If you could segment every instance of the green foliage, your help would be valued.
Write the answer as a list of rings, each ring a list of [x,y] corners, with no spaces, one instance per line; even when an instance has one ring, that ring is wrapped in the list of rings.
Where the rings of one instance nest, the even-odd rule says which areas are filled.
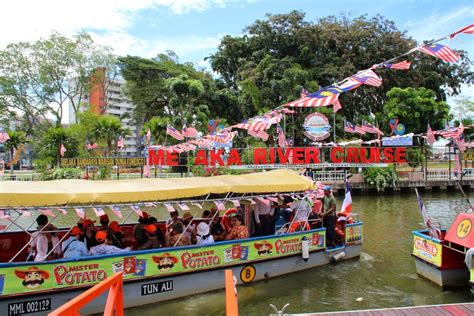
[[[34,143],[34,147],[40,160],[51,162],[51,167],[55,165],[59,167],[61,143],[63,144],[67,151],[65,152],[64,157],[67,158],[77,157],[78,155],[80,143],[78,139],[73,134],[72,130],[68,128],[58,127],[49,128],[41,134],[37,143]]]
[[[48,180],[67,179],[79,179],[82,177],[83,171],[82,169],[72,168],[54,168],[52,169],[48,169],[41,173],[41,180]]]
[[[14,156],[15,150],[18,150],[21,146],[27,142],[26,136],[24,132],[22,131],[9,131],[8,134],[9,138],[5,143],[5,148],[9,152],[10,156],[10,168],[12,175],[13,173],[14,165],[16,162]]]
[[[443,101],[436,101],[436,97],[433,91],[423,88],[405,88],[405,89],[394,87],[387,93],[388,99],[384,106],[383,112],[379,116],[379,121],[383,121],[383,125],[387,131],[389,124],[389,119],[394,118],[398,118],[400,123],[403,123],[408,131],[415,133],[426,133],[428,122],[433,129],[442,129],[446,121],[450,119],[449,110],[449,105]]]
[[[423,149],[418,147],[411,147],[407,149],[407,160],[410,167],[415,168],[421,166],[424,162],[425,161],[425,157],[423,153]]]
[[[389,166],[390,167],[371,167],[363,169],[363,174],[365,182],[369,184],[371,187],[375,187],[379,191],[387,187],[394,187],[398,181],[398,177],[393,167]]]
[[[92,134],[93,138],[105,142],[107,147],[106,155],[112,154],[117,147],[117,142],[120,136],[124,137],[129,134],[131,134],[129,130],[124,128],[121,123],[119,119],[113,116],[103,115],[104,116],[99,116],[97,121],[92,130]]]

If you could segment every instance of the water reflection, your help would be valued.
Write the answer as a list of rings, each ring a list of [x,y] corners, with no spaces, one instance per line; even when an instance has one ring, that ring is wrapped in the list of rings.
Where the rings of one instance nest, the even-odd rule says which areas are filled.
[[[249,286],[239,287],[239,309],[242,315],[267,315],[271,313],[270,302],[281,309],[284,304],[291,303],[286,312],[291,313],[316,312],[406,306],[463,302],[472,301],[469,290],[444,291],[428,281],[417,276],[413,259],[410,255],[412,250],[412,238],[411,231],[419,228],[422,221],[414,194],[392,194],[394,195],[360,196],[353,196],[354,213],[359,213],[364,224],[364,232],[365,238],[362,255],[360,259],[322,267],[255,283]],[[128,310],[126,315],[140,315],[153,314],[178,316],[191,315],[225,315],[224,291],[197,295],[187,298]],[[467,204],[459,194],[448,192],[432,193],[428,191],[422,195],[429,214],[445,228],[449,226],[459,212],[467,209]],[[342,204],[339,197],[338,205]]]

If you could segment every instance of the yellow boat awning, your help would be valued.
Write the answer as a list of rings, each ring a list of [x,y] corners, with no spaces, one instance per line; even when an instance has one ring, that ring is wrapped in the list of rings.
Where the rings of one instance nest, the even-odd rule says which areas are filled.
[[[202,177],[159,179],[150,178],[127,180],[105,180],[101,181],[79,180],[65,180],[25,182],[8,181],[0,182],[0,207],[16,207],[47,206],[81,204],[98,204],[129,203],[149,201],[162,201],[178,199],[195,198],[209,194],[244,193],[295,192],[313,189],[313,182],[309,179],[289,170],[276,170],[272,171],[240,175],[227,175],[211,177]]]

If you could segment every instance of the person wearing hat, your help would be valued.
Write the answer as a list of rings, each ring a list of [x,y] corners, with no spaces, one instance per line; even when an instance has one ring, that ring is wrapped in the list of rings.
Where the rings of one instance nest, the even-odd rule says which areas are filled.
[[[56,245],[59,243],[59,238],[55,235],[57,234],[49,231],[57,230],[57,228],[51,224],[48,223],[48,219],[46,215],[42,214],[37,217],[36,221],[38,225],[37,227],[37,231],[32,234],[29,244],[30,252],[34,257],[34,261],[41,261],[58,258],[61,254],[61,247]],[[52,249],[54,251],[48,256]]]
[[[89,250],[93,247],[97,245],[97,242],[95,237],[96,233],[94,226],[95,221],[93,221],[90,219],[84,219],[82,223],[83,230],[84,234],[82,235],[80,240],[84,242]]]
[[[113,245],[119,248],[123,248],[123,245],[122,240],[123,236],[119,223],[116,221],[111,221],[108,227],[108,238],[109,244]]]
[[[188,236],[193,243],[196,241],[196,224],[193,224],[193,216],[190,212],[186,212],[183,214],[183,218],[182,221],[185,228],[185,234],[188,235]]]
[[[138,250],[142,250],[158,248],[162,247],[162,246],[158,238],[157,233],[158,228],[153,224],[149,224],[145,226],[144,225],[144,230],[148,238],[148,239],[142,246],[138,248]]]
[[[323,206],[323,210],[322,214],[323,218],[323,225],[326,229],[327,238],[328,246],[331,247],[335,247],[336,243],[335,227],[336,223],[336,201],[332,193],[332,186],[325,186],[324,189]]]
[[[136,244],[138,248],[142,246],[147,240],[147,237],[144,230],[145,225],[147,225],[147,222],[149,218],[149,214],[143,211],[141,216],[139,216],[138,223],[134,226],[133,231],[133,236],[135,240]]]
[[[96,232],[95,238],[98,244],[90,249],[89,254],[92,255],[97,255],[110,254],[123,252],[132,250],[128,247],[124,249],[123,249],[110,245],[107,244],[107,232],[105,231],[100,230]]]
[[[63,257],[71,259],[84,257],[88,255],[88,250],[84,242],[79,240],[83,233],[79,227],[75,226],[70,230],[70,236],[67,240],[63,242],[62,247]]]
[[[110,222],[109,218],[107,214],[105,214],[100,216],[99,221],[101,225],[101,230],[108,230],[109,228],[109,222]]]
[[[197,245],[207,245],[214,244],[214,239],[212,235],[211,236],[209,226],[206,222],[202,222],[197,225],[196,231],[197,229],[196,235],[197,241]]]

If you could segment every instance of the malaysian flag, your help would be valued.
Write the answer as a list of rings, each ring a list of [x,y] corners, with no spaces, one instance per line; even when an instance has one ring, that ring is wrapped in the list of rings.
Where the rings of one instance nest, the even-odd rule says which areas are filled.
[[[214,201],[214,203],[216,206],[218,211],[221,211],[225,210],[225,206],[224,202],[220,201]]]
[[[418,51],[419,50],[427,54],[441,59],[447,62],[456,62],[460,57],[453,51],[448,47],[440,44],[432,44],[430,45],[426,45],[418,48]]]
[[[139,217],[143,217],[143,213],[140,207],[141,206],[135,205],[131,205],[130,207]]]
[[[183,203],[179,203],[177,204],[182,211],[189,211],[190,209],[186,204],[182,202]]]
[[[238,208],[236,207],[240,207],[240,201],[238,200],[230,200],[234,206],[234,207]]]
[[[170,204],[166,203],[164,205],[168,211],[169,213],[176,212],[175,208]]]
[[[455,142],[458,147],[460,152],[464,152],[467,148],[465,141],[464,134],[461,134],[458,138],[454,139]]]
[[[428,228],[432,237],[434,237],[440,239],[442,238],[442,235],[440,231],[434,227],[432,222],[427,213],[427,211],[425,207],[421,197],[418,192],[417,188],[415,188],[415,190],[417,197],[420,211],[422,215],[424,223]]]
[[[92,150],[97,148],[98,146],[98,144],[97,143],[89,144],[91,143],[86,143],[86,149],[88,150]]]
[[[120,207],[115,205],[113,205],[109,206],[109,207],[117,217],[122,218],[122,215]]]
[[[255,131],[249,130],[248,131],[248,135],[261,139],[265,141],[267,141],[269,137],[269,134],[267,132],[263,131],[253,132]]]
[[[167,128],[166,133],[174,138],[178,140],[184,140],[184,137],[180,132],[170,125],[167,125]]]
[[[393,64],[389,63],[382,64],[380,68],[392,69],[401,70],[406,70],[410,69],[412,63],[406,60],[401,62]]]
[[[64,144],[61,143],[60,150],[60,155],[62,158],[67,150],[64,145]]]
[[[125,140],[123,136],[120,136],[117,141],[117,149],[121,150],[124,149],[125,145]]]
[[[107,214],[105,212],[103,209],[104,208],[99,207],[94,207],[92,208],[96,216],[99,217]]]
[[[51,209],[47,208],[43,209],[40,209],[40,213],[44,215],[53,217],[54,215],[54,214]]]
[[[182,131],[182,136],[186,137],[187,138],[194,138],[198,137],[198,132],[195,128],[191,127],[184,127]]]
[[[377,127],[368,123],[368,122],[363,121],[362,124],[361,129],[365,132],[373,134],[378,134],[383,135],[383,132]]]
[[[354,124],[350,122],[345,120],[344,123],[344,131],[350,133],[357,133],[362,135],[366,133],[365,132],[361,127]]]
[[[431,127],[428,123],[428,128],[426,134],[426,138],[428,143],[431,145],[436,141],[435,135],[432,129],[431,128]]]
[[[437,131],[436,130],[436,134],[440,135],[445,138],[458,138],[462,132],[459,131],[461,131],[460,128],[446,128],[448,129]]]
[[[148,128],[145,136],[146,138],[147,143],[149,144],[151,140],[151,132],[150,128]]]
[[[310,93],[309,91],[304,88],[302,88],[300,94],[300,98],[302,98],[307,97]]]
[[[86,209],[82,208],[76,207],[78,208],[74,208],[78,217],[83,218],[85,218],[85,210]]]
[[[474,24],[472,24],[470,25],[465,27],[449,35],[450,40],[456,36],[461,33],[468,34],[474,34]]]
[[[280,125],[277,125],[278,142],[278,146],[281,147],[285,147],[286,145],[286,136],[283,129]]]
[[[359,82],[367,85],[376,86],[376,87],[381,86],[383,79],[376,74],[376,73],[369,69],[368,69],[357,72],[354,76],[353,74],[352,78],[355,80]]]
[[[63,208],[55,208],[59,211],[64,215],[67,215],[67,210]]]

